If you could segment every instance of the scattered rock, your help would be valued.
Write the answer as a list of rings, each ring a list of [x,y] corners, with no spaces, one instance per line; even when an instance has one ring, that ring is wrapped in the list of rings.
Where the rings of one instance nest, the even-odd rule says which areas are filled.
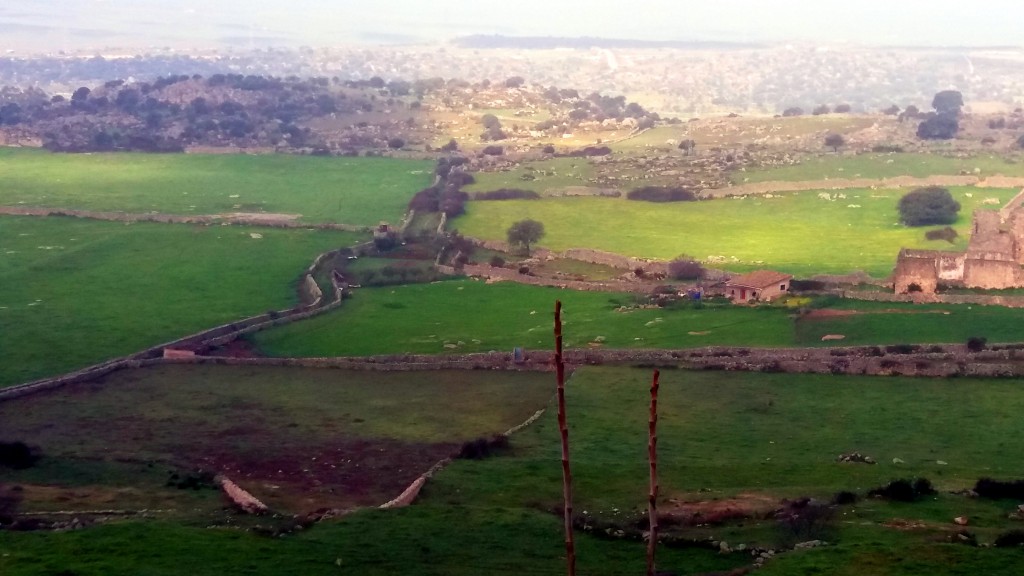
[[[963,516],[958,517],[954,518],[954,521],[957,525],[964,526],[968,525],[968,518]]]
[[[858,463],[875,464],[877,463],[872,457],[864,455],[858,452],[853,452],[855,453],[842,454],[838,456],[837,461],[848,463]]]
[[[904,462],[903,460],[897,457],[895,457],[892,459],[892,463],[895,464],[903,464]]]

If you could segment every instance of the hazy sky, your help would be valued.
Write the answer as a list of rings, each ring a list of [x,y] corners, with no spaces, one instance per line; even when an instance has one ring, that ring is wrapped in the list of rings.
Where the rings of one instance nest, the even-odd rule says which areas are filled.
[[[904,45],[1024,45],[1020,24],[1024,21],[1024,0],[985,0],[977,2],[938,0],[625,0],[614,2],[606,0],[51,0],[0,0],[0,49],[39,49],[39,45],[78,48],[112,45],[151,46],[261,43],[322,45],[358,42],[399,42],[441,40],[464,34],[591,36],[671,40],[800,41]]]

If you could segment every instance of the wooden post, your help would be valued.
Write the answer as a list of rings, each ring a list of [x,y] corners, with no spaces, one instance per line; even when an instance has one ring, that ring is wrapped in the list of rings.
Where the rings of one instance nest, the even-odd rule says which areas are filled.
[[[561,451],[563,478],[564,522],[567,571],[568,576],[575,576],[576,570],[576,563],[573,532],[572,482],[569,455],[568,430],[566,416],[565,389],[565,371],[563,359],[563,344],[561,314],[561,302],[556,300],[555,309],[554,331],[555,341],[555,363],[557,384],[558,422],[561,439]]]
[[[647,551],[647,576],[654,576],[656,571],[655,564],[655,552],[658,536],[657,498],[659,489],[657,478],[657,399],[659,387],[659,370],[654,370],[653,379],[650,391],[651,397],[649,423],[649,435],[648,452],[650,471],[649,504],[649,535]]]

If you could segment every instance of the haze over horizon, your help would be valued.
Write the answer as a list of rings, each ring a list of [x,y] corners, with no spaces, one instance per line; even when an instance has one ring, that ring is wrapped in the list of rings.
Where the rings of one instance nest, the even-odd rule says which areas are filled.
[[[575,0],[548,1],[448,0],[385,0],[372,4],[343,0],[219,0],[210,4],[189,0],[50,0],[45,3],[28,0],[7,0],[0,8],[0,50],[12,52],[164,47],[189,48],[367,44],[396,44],[436,42],[473,34],[618,38],[677,41],[846,43],[892,46],[1023,46],[1016,23],[1024,20],[1024,3],[996,0],[973,6],[949,2],[915,2],[819,0],[812,5],[798,0],[728,0],[689,2],[643,0],[622,4]]]

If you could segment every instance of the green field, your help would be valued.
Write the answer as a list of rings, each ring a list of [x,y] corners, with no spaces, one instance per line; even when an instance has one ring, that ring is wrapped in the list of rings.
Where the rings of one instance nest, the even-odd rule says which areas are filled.
[[[245,317],[292,306],[298,302],[296,287],[301,273],[318,253],[355,243],[363,237],[351,233],[235,227],[113,223],[70,218],[0,217],[0,347],[5,359],[0,365],[0,387],[78,368]]]
[[[957,250],[965,245],[974,208],[992,207],[982,202],[989,197],[1005,202],[1018,191],[1008,189],[955,188],[950,191],[963,207],[955,227],[961,236],[957,244],[924,239],[925,228],[910,228],[899,225],[896,204],[904,191],[857,189],[829,192],[833,200],[823,200],[814,192],[776,194],[773,198],[751,197],[662,204],[610,198],[556,198],[530,201],[470,202],[465,213],[449,225],[468,236],[504,241],[507,228],[514,222],[528,217],[543,223],[547,234],[539,244],[554,250],[588,247],[631,256],[670,259],[682,254],[713,262],[712,266],[735,270],[770,268],[803,276],[825,273],[849,273],[860,269],[876,277],[885,277],[892,271],[900,247]]]
[[[340,309],[306,321],[257,333],[252,338],[260,349],[274,356],[341,356],[408,352],[425,354],[455,352],[508,351],[517,346],[549,349],[552,345],[552,316],[555,299],[561,299],[565,308],[566,346],[579,347],[603,337],[603,345],[610,348],[639,347],[688,347],[718,344],[762,346],[783,345],[791,341],[792,323],[784,309],[755,310],[724,305],[674,311],[647,309],[616,313],[615,308],[635,302],[631,295],[563,290],[506,283],[489,285],[476,281],[447,281],[432,284],[360,289]],[[709,333],[690,336],[689,331]]]
[[[887,178],[903,176],[922,177],[937,175],[958,175],[964,172],[974,175],[977,167],[979,176],[1024,176],[1024,165],[1018,158],[1011,161],[1001,156],[991,155],[980,155],[975,157],[957,158],[928,154],[898,153],[867,153],[863,154],[829,154],[805,158],[800,164],[734,173],[733,182],[800,181],[843,178]],[[977,194],[986,194],[986,190],[978,190]]]
[[[927,566],[939,574],[965,573],[947,572],[942,559],[953,556],[989,569],[977,573],[1010,574],[1009,553],[938,545],[956,515],[966,515],[980,542],[991,542],[998,533],[1016,526],[1005,518],[1017,503],[973,499],[945,492],[971,487],[979,477],[1014,478],[1024,477],[1024,466],[1004,455],[1022,429],[1017,415],[1024,405],[1020,382],[746,374],[669,371],[662,373],[658,430],[660,508],[664,514],[674,509],[674,503],[757,497],[772,499],[807,496],[828,500],[835,491],[848,490],[864,495],[868,489],[898,477],[928,477],[941,493],[918,504],[899,504],[870,499],[842,509],[832,547],[784,556],[772,574],[859,573],[854,568],[872,557],[886,562],[886,571],[860,573],[917,574]],[[621,368],[584,368],[572,377],[567,395],[576,511],[626,526],[643,514],[647,492],[647,423],[650,371]],[[561,500],[558,427],[552,411],[514,439],[514,455],[478,463],[458,462],[443,471],[428,487],[424,503],[439,506],[529,506],[555,510]],[[710,528],[675,528],[693,536],[714,534],[731,542],[772,546],[778,536],[771,520],[754,517]],[[874,457],[878,465],[838,464],[837,455],[857,451]],[[905,533],[885,525],[897,517],[922,522],[922,528]],[[919,563],[900,566],[898,548],[910,548]],[[811,571],[811,567],[833,561],[826,572]]]
[[[302,513],[326,507],[376,506],[390,500],[437,461],[456,452],[461,443],[478,437],[495,435],[527,419],[551,398],[554,386],[548,374],[474,371],[409,373],[266,367],[163,366],[121,371],[91,383],[67,386],[58,393],[0,403],[5,440],[23,439],[42,450],[41,466],[21,472],[0,472],[0,482],[28,484],[24,509],[87,509],[98,499],[113,496],[117,487],[134,487],[133,497],[145,502],[181,500],[180,490],[162,486],[167,470],[209,469],[226,474],[275,510]],[[62,488],[60,495],[33,492],[34,485]],[[153,481],[154,469],[165,476]]]
[[[442,354],[510,350],[515,347],[550,349],[554,300],[562,299],[566,317],[565,340],[567,348],[586,348],[596,341],[609,348],[689,348],[713,345],[769,347],[806,346],[837,346],[909,343],[961,343],[974,336],[984,336],[991,342],[1020,342],[1024,310],[982,306],[879,303],[851,300],[829,300],[826,307],[858,313],[839,317],[803,317],[784,307],[746,307],[709,303],[700,308],[637,309],[619,313],[616,308],[636,302],[631,295],[572,291],[504,283],[489,285],[480,282],[456,280],[426,284],[360,289],[339,309],[313,319],[256,333],[250,337],[258,348],[269,355],[287,357],[353,356],[398,353]],[[821,342],[822,335],[845,335],[844,340]]]
[[[554,158],[552,159],[522,164],[507,172],[477,172],[473,174],[477,182],[462,189],[468,192],[483,192],[506,188],[531,190],[543,194],[549,191],[572,186],[588,186],[588,179],[593,178],[594,168],[586,158]],[[534,178],[524,180],[523,175]]]
[[[403,215],[410,197],[432,182],[432,162],[381,158],[328,158],[281,155],[156,155],[127,153],[105,154],[60,154],[7,148],[0,150],[0,205],[16,205],[137,213],[156,212],[187,215],[219,214],[243,212],[298,214],[305,223],[331,222],[370,226],[383,219],[396,223]]]

